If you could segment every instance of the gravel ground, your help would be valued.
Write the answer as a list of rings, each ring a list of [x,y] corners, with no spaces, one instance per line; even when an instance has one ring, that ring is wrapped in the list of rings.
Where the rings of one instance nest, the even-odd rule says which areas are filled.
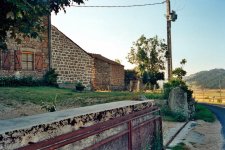
[[[0,103],[0,120],[9,119],[25,116],[33,115],[42,113],[46,112],[42,109],[41,110],[41,106],[33,104],[34,103],[27,103],[27,102],[23,104],[16,102],[14,102],[10,101],[10,103],[4,102],[5,103]]]
[[[217,121],[213,123],[209,123],[201,120],[199,120],[195,122],[193,121],[186,125],[185,127],[177,136],[169,146],[169,147],[173,147],[179,143],[185,143],[186,146],[187,144],[188,149],[193,150],[223,150],[223,138],[221,132],[221,124]]]

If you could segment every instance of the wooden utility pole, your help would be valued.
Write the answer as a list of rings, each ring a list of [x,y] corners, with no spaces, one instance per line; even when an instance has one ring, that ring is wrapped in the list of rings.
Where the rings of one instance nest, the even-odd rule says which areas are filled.
[[[168,48],[167,55],[167,63],[168,67],[167,65],[168,73],[168,80],[171,80],[172,76],[172,46],[171,42],[172,44],[171,39],[171,13],[170,0],[166,0],[167,12],[166,19],[167,17],[167,44]]]

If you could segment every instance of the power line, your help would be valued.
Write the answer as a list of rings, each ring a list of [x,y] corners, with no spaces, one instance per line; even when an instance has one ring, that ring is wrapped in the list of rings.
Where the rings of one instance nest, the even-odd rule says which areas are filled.
[[[107,5],[103,6],[105,5],[99,6],[82,6],[78,5],[80,6],[76,5],[72,5],[70,6],[79,7],[90,7],[105,8],[113,8],[117,7],[121,8],[128,7],[141,7],[148,6],[161,5],[167,2],[165,1],[161,1],[163,2],[151,3],[145,4],[141,4],[127,5]]]

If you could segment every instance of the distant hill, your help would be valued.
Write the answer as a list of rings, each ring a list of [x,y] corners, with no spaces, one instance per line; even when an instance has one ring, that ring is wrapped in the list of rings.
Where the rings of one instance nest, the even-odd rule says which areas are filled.
[[[222,87],[224,90],[225,86],[225,70],[223,69],[211,69],[213,70],[206,71],[202,71],[189,76],[184,78],[184,79],[187,83],[196,87],[206,88],[211,89],[218,89],[220,87],[219,84],[221,84],[221,89]]]

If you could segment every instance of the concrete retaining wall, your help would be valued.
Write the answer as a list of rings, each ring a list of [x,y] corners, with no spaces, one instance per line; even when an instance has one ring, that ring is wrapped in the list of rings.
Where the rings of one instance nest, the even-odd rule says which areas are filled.
[[[119,102],[116,102],[85,107],[49,113],[26,117],[0,121],[0,149],[13,149],[25,146],[31,143],[34,143],[55,137],[64,134],[69,133],[76,130],[109,120],[115,118],[127,115],[153,106],[153,101],[123,101]],[[62,149],[83,149],[84,147],[92,144],[119,132],[128,127],[124,125],[121,125],[96,135],[90,137],[84,140],[62,147]],[[128,144],[123,142],[123,138],[127,138],[122,136],[120,141],[115,141],[119,147],[123,147]]]

